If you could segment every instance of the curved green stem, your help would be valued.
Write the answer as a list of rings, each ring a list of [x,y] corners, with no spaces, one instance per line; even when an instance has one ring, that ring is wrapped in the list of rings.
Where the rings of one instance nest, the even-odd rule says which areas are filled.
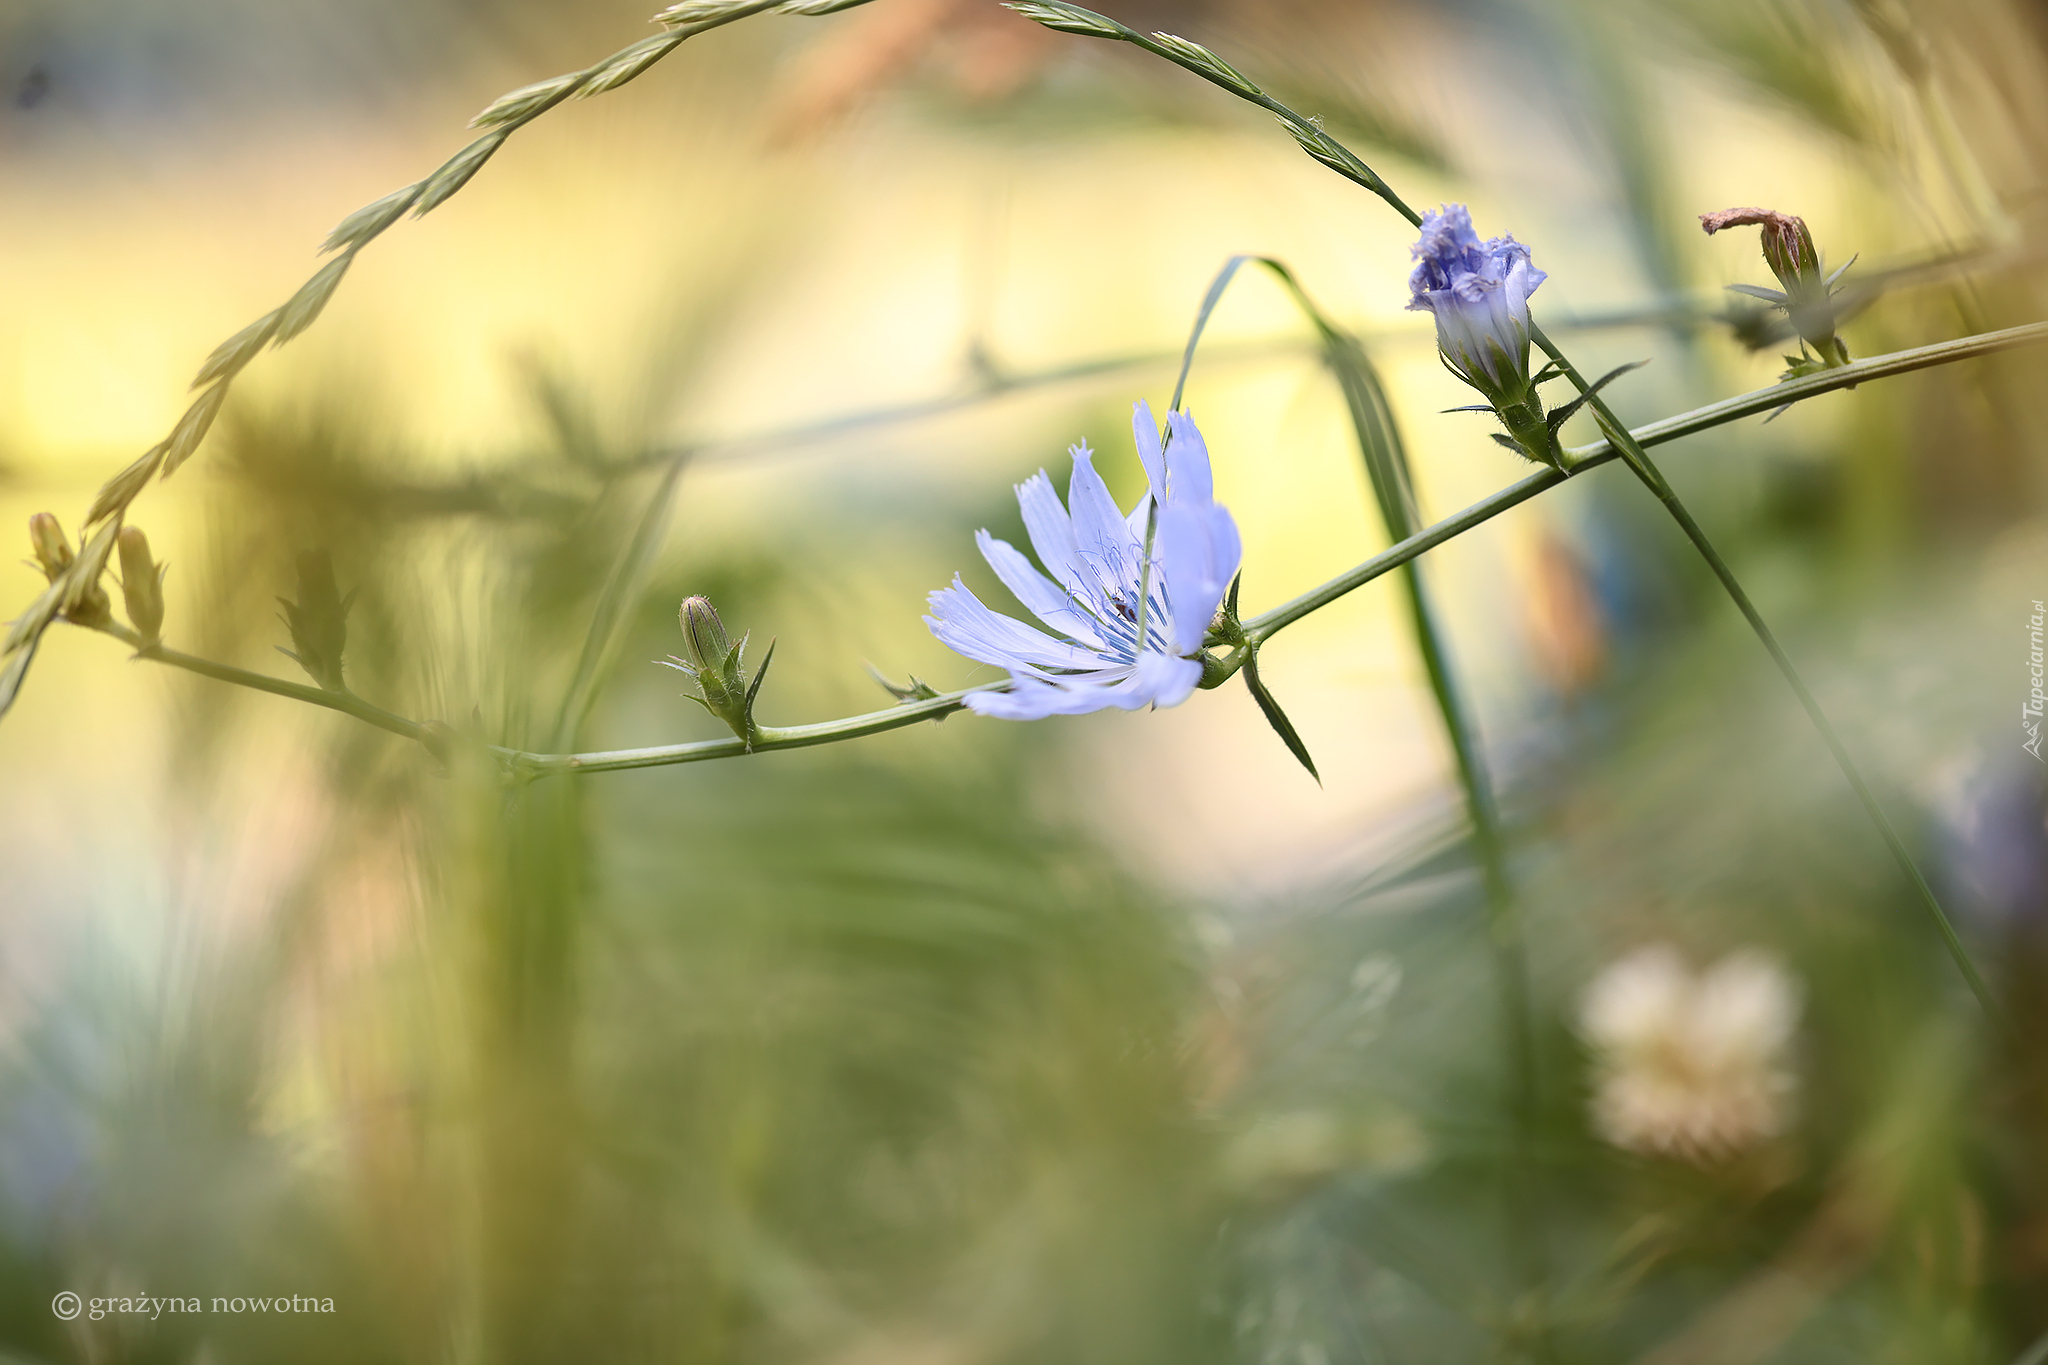
[[[946,716],[964,708],[968,694],[1007,687],[1005,682],[972,687],[862,715],[807,725],[784,727],[759,726],[751,746],[738,737],[643,748],[575,754],[538,753],[492,745],[483,748],[514,777],[525,781],[557,774],[624,770],[743,756],[748,753],[807,747],[877,734]],[[353,694],[292,682],[200,658],[147,641],[131,628],[111,622],[95,628],[134,647],[139,658],[176,667],[202,676],[343,713],[408,739],[435,746],[443,742],[437,726],[391,713]]]
[[[2048,323],[2036,323],[1870,358],[1836,370],[1787,382],[1652,423],[1629,434],[1638,446],[1649,447],[1863,382],[2048,341]],[[1433,548],[1563,482],[1566,474],[1546,467],[1410,537],[1298,597],[1242,623],[1245,635],[1253,644],[1262,643],[1278,631]],[[1565,451],[1565,470],[1575,473],[1621,458],[1611,440],[1605,439]]]
[[[176,667],[202,676],[344,713],[377,727],[411,740],[424,742],[431,731],[426,724],[389,712],[347,691],[333,691],[307,684],[295,683],[183,653],[143,638],[139,633],[114,621],[93,628],[121,640],[136,650],[137,657]]]
[[[737,737],[646,748],[575,754],[539,754],[493,748],[492,752],[505,760],[515,775],[530,779],[559,774],[613,771],[686,763],[813,746],[882,733],[930,720],[935,721],[964,708],[968,694],[1006,687],[1007,682],[963,689],[924,700],[903,703],[882,711],[822,723],[785,727],[760,726],[751,745]]]
[[[1636,443],[1647,448],[1752,415],[1769,412],[1789,404],[1872,380],[2048,342],[2048,322],[2023,325],[1864,359],[1803,378],[1791,380],[1646,425],[1630,433]],[[1610,440],[1604,439],[1565,451],[1567,469],[1572,472],[1620,457]]]
[[[1059,0],[1005,0],[1006,5],[1034,21],[1067,33],[1129,43],[1178,66],[1275,115],[1309,156],[1378,196],[1412,224],[1419,225],[1422,216],[1400,198],[1361,158],[1323,130],[1320,121],[1304,116],[1270,95],[1208,50],[1169,34],[1145,35],[1108,16]]]

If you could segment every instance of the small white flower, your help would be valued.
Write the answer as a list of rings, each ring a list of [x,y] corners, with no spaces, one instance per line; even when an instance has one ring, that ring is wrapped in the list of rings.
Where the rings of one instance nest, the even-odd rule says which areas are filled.
[[[1011,671],[1009,690],[971,692],[964,703],[979,714],[1022,721],[1103,709],[1178,705],[1202,679],[1202,643],[1241,560],[1241,541],[1228,511],[1214,502],[1209,456],[1201,434],[1185,413],[1170,413],[1170,440],[1163,446],[1148,405],[1136,406],[1132,426],[1151,490],[1128,515],[1119,512],[1084,445],[1074,447],[1068,502],[1063,508],[1044,470],[1016,488],[1025,525],[1044,573],[1012,546],[980,530],[976,542],[999,579],[1054,635],[988,609],[955,575],[952,586],[931,593],[927,624],[938,639],[967,657]],[[1150,572],[1146,571],[1145,546],[1155,504]]]
[[[1696,976],[1672,948],[1657,944],[1612,963],[1588,988],[1581,1002],[1580,1031],[1596,1056],[1596,1089],[1592,1104],[1593,1124],[1605,1140],[1631,1151],[1678,1157],[1702,1164],[1741,1151],[1783,1130],[1795,1083],[1785,1055],[1800,1013],[1799,989],[1789,975],[1768,956],[1752,951],[1734,953]]]

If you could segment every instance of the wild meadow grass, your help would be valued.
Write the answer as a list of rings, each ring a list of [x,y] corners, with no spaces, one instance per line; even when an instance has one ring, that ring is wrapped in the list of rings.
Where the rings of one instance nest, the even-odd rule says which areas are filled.
[[[2044,41],[2021,10],[1815,1],[1434,7],[1215,6],[1172,17],[1201,40],[1050,0],[1011,5],[688,0],[652,36],[491,101],[428,174],[342,218],[297,290],[199,365],[192,398],[141,454],[91,490],[28,481],[32,577],[0,663],[0,742],[18,792],[0,942],[0,1359],[23,1360],[1346,1361],[2033,1361],[2048,1329],[2040,984],[2048,913],[2048,782],[2027,742],[2047,592],[2036,194]],[[692,134],[751,146],[771,124],[830,163],[859,137],[955,138],[977,162],[1061,158],[1125,127],[1231,147],[1236,194],[1295,194],[1262,159],[1304,154],[1355,192],[1301,240],[1332,249],[1349,277],[1320,279],[1260,242],[1171,281],[1192,328],[1126,356],[1075,338],[1043,366],[1004,362],[986,315],[951,391],[814,415],[798,388],[831,382],[797,352],[739,433],[678,436],[667,400],[635,405],[532,354],[503,367],[499,401],[531,415],[515,446],[454,457],[410,433],[397,405],[330,373],[263,388],[268,350],[320,334],[375,254],[467,201],[543,119],[673,70],[711,90],[699,117],[746,108],[751,122]],[[773,277],[678,264],[701,306],[634,348],[643,388],[683,396],[683,431],[735,376],[732,317],[770,317]],[[1297,420],[1232,378],[1232,355],[1279,368],[1343,454],[1370,540],[1297,581],[1259,546],[1316,537],[1291,462]],[[979,666],[915,637],[925,593],[967,563],[978,524],[1061,580],[1037,590],[996,552],[952,589],[1010,610],[1005,589],[1067,637],[975,642],[934,593],[932,629]],[[1030,243],[1044,298],[1084,296],[1112,317],[1150,276],[1142,253],[1083,286],[1097,203]],[[1354,800],[1355,770],[1402,746],[1431,756],[1338,836],[1280,837],[1266,808]],[[1344,669],[1318,676],[1288,658],[1336,620],[1401,660],[1404,710]],[[875,455],[952,421],[980,448],[938,477]],[[146,711],[95,718],[72,681],[132,658]],[[1789,147],[1840,177],[1837,203],[1781,198]],[[1400,329],[1412,262],[1353,217],[1422,232],[1412,305],[1435,327]],[[1028,482],[1086,432],[1056,525]],[[1680,117],[1714,109],[1734,171],[1698,181],[1703,131]],[[1249,346],[1209,328],[1266,306],[1281,330]],[[762,217],[829,240],[836,221],[798,200]],[[1146,182],[1192,222],[1213,181]],[[805,312],[887,349],[877,319]],[[817,112],[876,102],[883,135]],[[518,231],[499,214],[461,219],[464,239]],[[53,762],[117,734],[116,761]]]

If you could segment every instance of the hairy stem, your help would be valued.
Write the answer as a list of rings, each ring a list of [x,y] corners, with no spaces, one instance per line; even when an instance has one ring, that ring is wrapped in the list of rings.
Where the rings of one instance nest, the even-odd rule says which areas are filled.
[[[287,681],[194,656],[150,642],[126,626],[111,622],[96,628],[136,649],[138,657],[235,685],[341,712],[400,736],[424,743],[436,738],[433,726],[391,713],[351,693]],[[525,780],[566,773],[614,771],[744,756],[750,746],[735,737],[665,746],[575,754],[538,753],[497,746],[483,747],[512,777]],[[808,725],[759,728],[751,752],[808,747],[877,734],[930,720],[935,721],[964,708],[964,699],[973,692],[1001,689],[1006,682],[968,688],[862,715]]]
[[[760,726],[751,746],[751,753],[815,746],[882,733],[927,721],[936,721],[964,708],[964,699],[973,692],[1000,689],[1007,682],[954,691],[928,699],[903,703],[882,711],[816,724],[786,727]],[[504,758],[515,775],[530,779],[559,774],[624,770],[744,756],[750,751],[747,743],[735,737],[665,746],[575,754],[540,754],[496,749],[492,752]]]

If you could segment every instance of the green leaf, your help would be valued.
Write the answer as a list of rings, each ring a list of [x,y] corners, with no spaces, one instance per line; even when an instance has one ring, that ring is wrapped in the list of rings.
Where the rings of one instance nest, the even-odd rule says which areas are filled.
[[[765,652],[760,666],[746,693],[745,704],[746,715],[751,728],[755,700],[767,673],[772,659],[778,637],[771,637],[771,641]]]
[[[1266,719],[1290,751],[1317,782],[1321,786],[1319,773],[1303,742],[1289,719],[1262,681],[1257,664],[1258,650],[1254,648],[1247,652],[1242,671],[1250,691]]]
[[[1601,377],[1575,398],[1552,411],[1546,419],[1550,431],[1554,433],[1573,415],[1607,385],[1625,373],[1648,364],[1650,360],[1646,359],[1617,367]]]
[[[939,696],[937,690],[913,673],[909,677],[909,685],[901,687],[897,686],[870,661],[864,664],[871,677],[899,702],[904,702],[934,699]]]
[[[1200,306],[1186,345],[1170,408],[1174,410],[1180,409],[1186,383],[1198,344],[1210,317],[1240,267],[1253,257],[1240,253],[1229,258],[1213,279]]]
[[[620,549],[593,610],[572,679],[563,696],[555,721],[554,741],[557,748],[570,748],[595,699],[598,685],[622,641],[624,625],[631,607],[638,601],[670,515],[687,461],[675,458],[645,503],[634,529]]]

